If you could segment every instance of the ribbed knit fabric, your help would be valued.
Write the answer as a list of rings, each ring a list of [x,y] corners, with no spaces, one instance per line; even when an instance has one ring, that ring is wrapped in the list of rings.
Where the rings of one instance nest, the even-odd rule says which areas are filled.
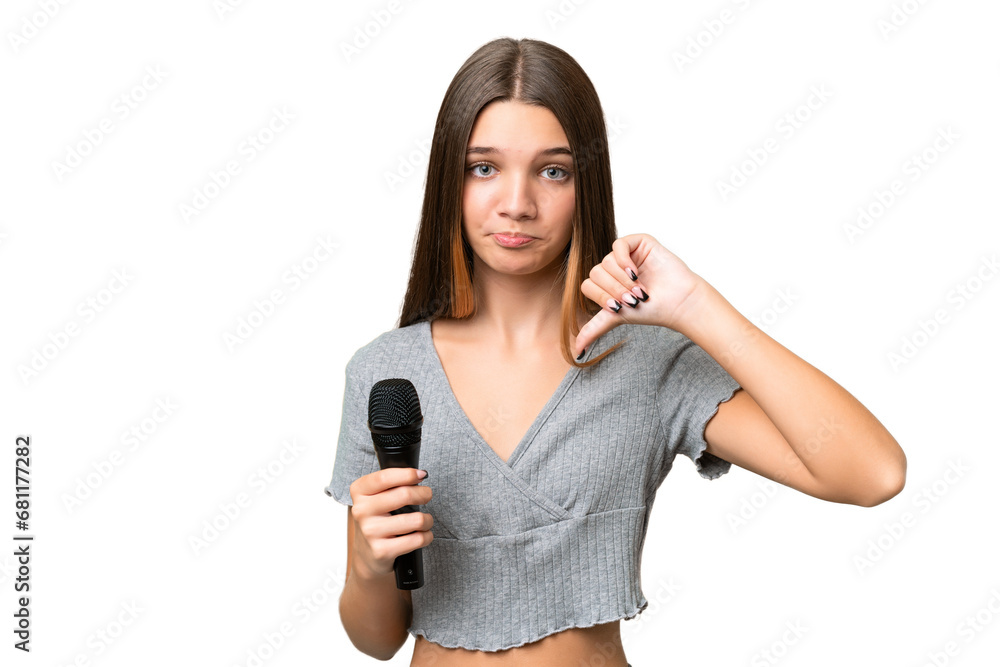
[[[740,386],[712,357],[684,336],[665,327],[624,324],[603,335],[586,350],[588,360],[624,338],[624,345],[591,368],[571,368],[505,463],[476,430],[455,398],[433,343],[429,322],[388,331],[359,349],[348,362],[341,425],[332,478],[324,492],[344,505],[353,505],[348,488],[355,479],[380,469],[366,424],[368,393],[378,379],[407,378],[416,387],[424,417],[419,467],[428,470],[434,498],[420,509],[432,514],[434,539],[423,551],[425,584],[411,592],[413,615],[409,632],[446,647],[493,651],[519,646],[571,627],[584,627],[635,616],[648,605],[641,589],[640,561],[654,496],[679,452],[694,461],[701,476],[712,480],[729,471],[731,464],[705,452],[704,427],[722,402],[729,399]]]

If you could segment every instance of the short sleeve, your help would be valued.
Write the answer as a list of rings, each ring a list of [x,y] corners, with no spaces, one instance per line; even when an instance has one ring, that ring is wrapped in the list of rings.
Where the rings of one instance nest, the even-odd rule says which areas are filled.
[[[345,367],[345,385],[339,435],[331,479],[324,492],[342,504],[352,506],[353,501],[350,495],[349,487],[357,478],[376,471],[380,468],[367,424],[367,397],[362,367],[357,352]]]
[[[685,455],[695,463],[698,472],[703,478],[714,479],[730,471],[731,463],[704,451],[707,446],[704,436],[706,424],[716,413],[720,404],[730,399],[740,386],[718,362],[684,335],[664,327],[657,327],[662,330],[655,335],[656,345],[653,352],[657,370],[656,402],[662,426],[667,434],[668,446],[667,462],[672,462],[677,453]]]

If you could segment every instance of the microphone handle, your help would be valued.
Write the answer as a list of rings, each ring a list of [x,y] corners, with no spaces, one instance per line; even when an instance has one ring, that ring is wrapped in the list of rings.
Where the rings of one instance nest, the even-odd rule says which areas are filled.
[[[422,555],[422,549],[418,549],[399,556],[394,560],[394,569],[396,577],[397,588],[401,590],[412,590],[422,587],[424,583],[424,575]],[[411,445],[402,447],[376,447],[376,451],[381,468],[414,468],[418,467],[420,440]],[[407,505],[389,512],[394,515],[421,511],[417,506]]]

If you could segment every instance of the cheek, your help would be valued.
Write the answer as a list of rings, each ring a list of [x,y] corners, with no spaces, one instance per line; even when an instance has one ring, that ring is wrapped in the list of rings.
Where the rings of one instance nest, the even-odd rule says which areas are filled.
[[[463,219],[475,225],[481,219],[484,208],[486,204],[483,193],[477,192],[475,188],[466,187],[463,192],[462,203]]]
[[[556,205],[559,217],[566,220],[571,220],[575,209],[575,194],[571,188],[565,195],[557,200]]]

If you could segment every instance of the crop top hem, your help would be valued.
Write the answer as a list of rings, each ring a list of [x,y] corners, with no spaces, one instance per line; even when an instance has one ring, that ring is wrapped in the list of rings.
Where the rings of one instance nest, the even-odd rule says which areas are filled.
[[[587,628],[606,623],[623,620],[632,620],[648,607],[648,602],[644,598],[639,606],[633,605],[629,612],[612,614],[608,618],[603,618],[587,623],[570,623],[556,629],[545,631],[540,637],[527,639],[517,643],[502,646],[489,652],[506,650],[512,648],[521,647],[550,635],[574,628]],[[429,635],[425,629],[412,628],[408,631],[415,637],[421,636],[428,641],[446,648],[465,648],[456,642],[437,639]]]

